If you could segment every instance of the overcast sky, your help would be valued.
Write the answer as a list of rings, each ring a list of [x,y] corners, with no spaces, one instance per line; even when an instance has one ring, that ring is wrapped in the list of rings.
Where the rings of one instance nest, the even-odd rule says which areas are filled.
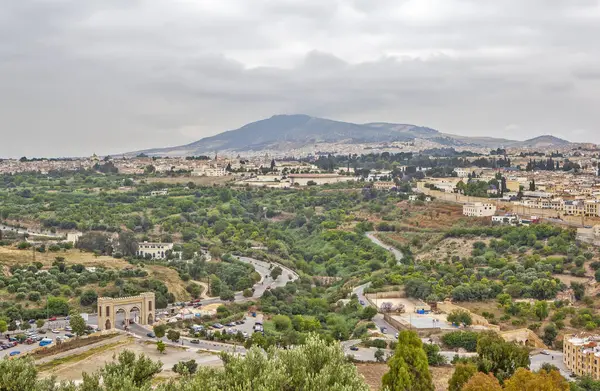
[[[0,0],[0,156],[65,156],[114,153],[186,143],[280,113],[300,113],[353,122],[386,121],[429,126],[448,133],[524,139],[547,133],[577,141],[600,141],[600,0],[110,0]]]

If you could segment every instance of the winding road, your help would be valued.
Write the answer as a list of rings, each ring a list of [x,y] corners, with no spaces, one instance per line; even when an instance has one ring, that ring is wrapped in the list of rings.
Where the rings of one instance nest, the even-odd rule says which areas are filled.
[[[375,236],[376,232],[366,232],[365,234],[367,238],[368,238],[375,244],[391,252],[395,257],[398,263],[402,262],[403,257],[403,253],[398,250],[395,248],[387,245],[380,240]]]
[[[399,264],[402,260],[404,255],[400,251],[392,247],[385,244],[375,236],[375,232],[366,232],[365,235],[368,238],[375,244],[391,252],[395,257]],[[381,331],[383,327],[387,330],[384,334],[390,335],[388,334],[395,335],[399,331],[386,321],[384,319],[383,314],[379,313],[372,319],[377,326]],[[364,290],[369,287],[370,283],[367,283],[362,285],[358,286],[353,289],[353,293],[356,294],[361,304],[364,307],[371,305],[367,299],[364,294]]]

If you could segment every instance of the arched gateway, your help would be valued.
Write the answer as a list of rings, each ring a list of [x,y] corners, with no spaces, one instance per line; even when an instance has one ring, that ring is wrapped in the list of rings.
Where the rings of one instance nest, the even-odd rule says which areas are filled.
[[[107,330],[116,326],[116,316],[117,312],[121,312],[125,314],[125,325],[129,324],[130,316],[134,316],[135,321],[143,325],[151,325],[154,319],[155,303],[155,294],[152,292],[146,292],[136,296],[117,298],[106,298],[104,297],[98,298],[98,306],[97,310],[98,316],[98,325],[100,330]]]

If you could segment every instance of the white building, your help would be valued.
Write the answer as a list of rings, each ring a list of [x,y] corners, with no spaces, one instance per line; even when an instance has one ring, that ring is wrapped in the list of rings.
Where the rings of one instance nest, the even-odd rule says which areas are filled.
[[[463,205],[463,215],[473,217],[485,217],[494,216],[496,212],[496,205],[489,203],[476,202],[472,203],[467,203]]]
[[[228,175],[228,173],[225,168],[217,166],[201,166],[192,171],[192,176],[198,176],[219,177]]]
[[[162,259],[166,258],[167,251],[172,251],[173,247],[173,243],[160,243],[148,242],[138,243],[138,250],[136,255],[142,257],[146,257],[148,256],[154,259]]]
[[[168,195],[168,189],[163,189],[161,190],[151,191],[150,195],[153,196],[164,196]]]

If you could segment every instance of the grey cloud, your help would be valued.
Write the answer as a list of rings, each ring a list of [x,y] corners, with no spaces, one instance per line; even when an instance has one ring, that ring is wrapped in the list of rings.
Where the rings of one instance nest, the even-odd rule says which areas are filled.
[[[598,1],[520,0],[438,0],[425,3],[418,0],[391,1],[335,0],[242,0],[181,2],[97,0],[5,1],[0,11],[0,156],[41,155],[79,155],[117,152],[184,143],[278,113],[305,113],[343,120],[415,123],[454,133],[524,138],[546,133],[574,135],[579,140],[600,141],[596,127],[600,119],[597,107],[600,97],[595,81],[600,77],[594,66],[600,62],[600,49],[594,39],[600,35],[600,6]],[[517,129],[506,124],[520,124]]]

